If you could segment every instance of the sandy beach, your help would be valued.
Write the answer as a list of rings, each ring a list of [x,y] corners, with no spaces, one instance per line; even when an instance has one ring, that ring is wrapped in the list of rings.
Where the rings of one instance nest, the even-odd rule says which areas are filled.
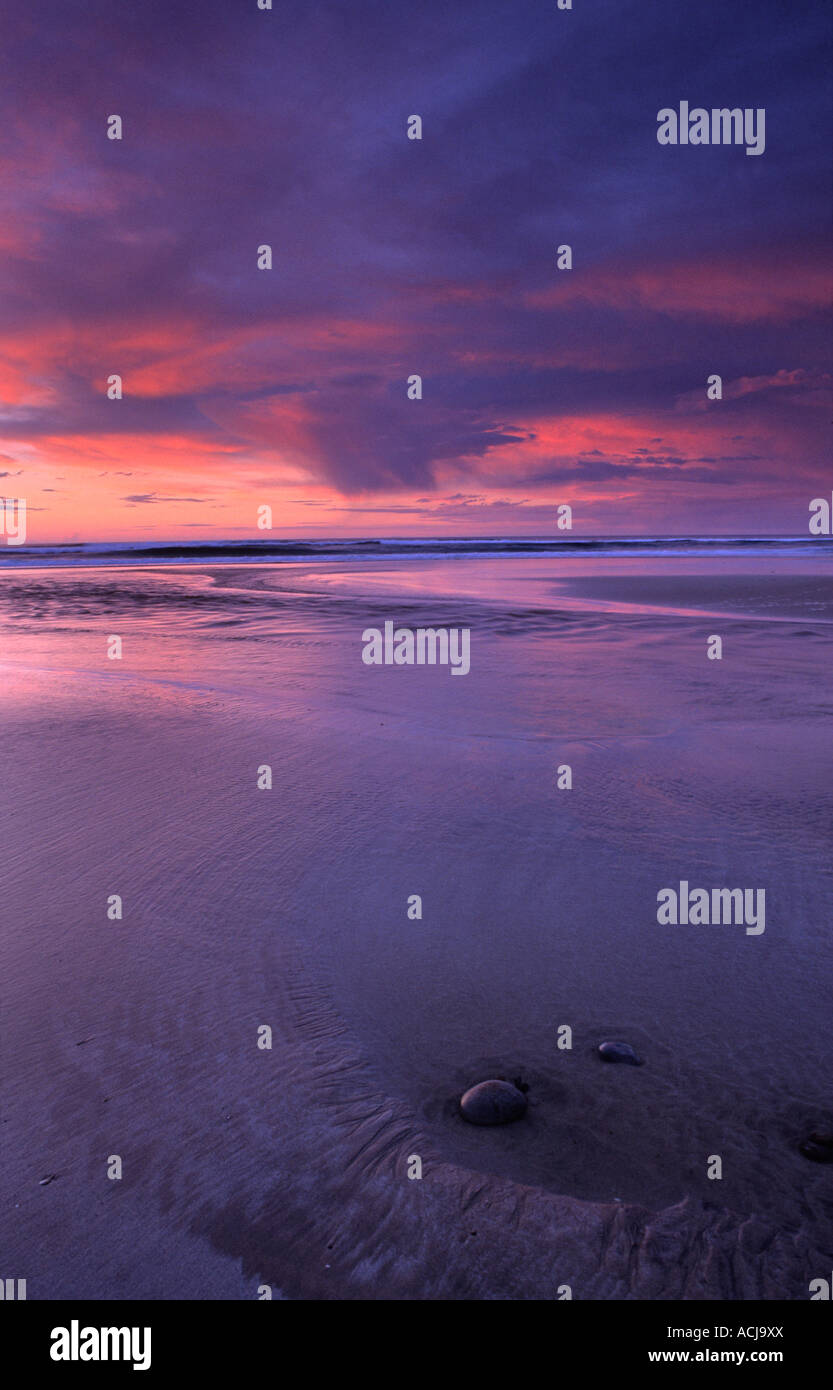
[[[833,1166],[809,1162],[797,1148],[809,1130],[833,1128],[829,1013],[833,972],[829,673],[833,639],[830,552],[807,558],[739,555],[563,560],[524,555],[283,564],[92,565],[1,570],[3,780],[3,1245],[8,1273],[27,1278],[29,1299],[256,1299],[263,1284],[285,1299],[557,1299],[566,1285],[575,1299],[807,1299],[808,1282],[833,1268]],[[362,666],[361,632],[390,618],[409,625],[470,627],[471,672]],[[754,937],[737,924],[659,926],[657,891],[679,883],[766,889],[766,932]],[[499,1130],[466,1126],[456,1106],[463,1089],[493,1074],[529,1085],[526,1118]],[[605,1066],[594,1049],[607,1037],[630,1041],[646,1065]],[[108,635],[122,634],[123,659],[106,659]],[[723,661],[706,659],[710,635],[723,635]],[[111,894],[123,897],[123,920],[106,916]],[[557,768],[568,764],[574,786],[558,790]],[[122,1180],[107,1179],[110,1156],[121,1156]],[[422,1158],[422,1180],[408,1179],[409,1156]],[[272,790],[258,789],[258,768],[270,765]],[[422,919],[407,916],[412,894],[422,896]],[[712,1155],[722,1158],[722,1179],[706,1177]],[[257,1047],[261,1026],[272,1028],[271,1050]]]

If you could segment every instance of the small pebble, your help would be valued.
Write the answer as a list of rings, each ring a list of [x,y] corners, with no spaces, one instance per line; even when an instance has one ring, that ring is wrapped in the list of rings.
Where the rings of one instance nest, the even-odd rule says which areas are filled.
[[[833,1133],[825,1133],[814,1131],[799,1146],[799,1151],[807,1158],[818,1163],[833,1163]]]
[[[464,1120],[476,1125],[501,1125],[520,1119],[527,1111],[527,1098],[516,1086],[506,1080],[490,1079],[476,1085],[465,1092],[460,1101],[460,1110]]]
[[[598,1053],[603,1060],[608,1062],[621,1063],[637,1066],[642,1065],[642,1061],[630,1045],[620,1041],[605,1041],[598,1046]]]

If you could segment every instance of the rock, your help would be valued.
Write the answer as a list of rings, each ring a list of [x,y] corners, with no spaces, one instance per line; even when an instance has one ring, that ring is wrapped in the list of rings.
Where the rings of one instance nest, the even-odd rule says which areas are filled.
[[[598,1053],[603,1060],[608,1062],[621,1063],[637,1066],[644,1064],[630,1045],[620,1041],[605,1041],[598,1046]]]
[[[812,1133],[799,1146],[799,1151],[807,1158],[818,1163],[833,1163],[833,1133],[824,1133],[816,1131]]]
[[[526,1112],[528,1103],[525,1095],[513,1084],[505,1080],[491,1079],[477,1084],[465,1092],[460,1101],[460,1112],[465,1120],[476,1125],[501,1125],[520,1119]]]

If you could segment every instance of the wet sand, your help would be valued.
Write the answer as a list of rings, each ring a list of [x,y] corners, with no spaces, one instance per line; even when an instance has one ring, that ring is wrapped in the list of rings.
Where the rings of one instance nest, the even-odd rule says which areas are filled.
[[[807,1129],[831,1126],[829,1004],[833,965],[829,852],[831,585],[822,569],[775,575],[711,560],[711,572],[567,573],[561,566],[518,559],[389,565],[65,572],[0,575],[3,628],[4,1058],[2,1243],[9,1275],[28,1278],[28,1298],[255,1298],[264,1282],[285,1298],[555,1298],[565,1284],[576,1298],[803,1298],[833,1259],[833,1166],[809,1163],[796,1149]],[[388,615],[410,625],[467,622],[472,630],[472,673],[362,667],[360,631]],[[658,926],[656,892],[679,882],[766,887],[767,932],[753,939],[739,926]],[[528,1116],[504,1130],[472,1129],[456,1115],[455,1096],[488,1074],[520,1075],[530,1087]],[[640,1069],[601,1064],[593,1050],[605,1036],[628,1039],[646,1060]],[[104,659],[107,633],[125,634],[125,660]],[[724,661],[706,661],[706,637],[724,634]],[[124,896],[124,921],[107,921],[106,897]],[[572,765],[574,789],[557,791],[555,769]],[[407,897],[423,895],[422,921],[408,920]],[[272,765],[273,790],[257,791],[256,771]],[[272,1050],[257,1049],[257,1028],[272,1027]],[[108,1157],[118,1154],[124,1179],[107,1180]],[[705,1175],[712,1154],[724,1161],[720,1182]],[[573,1028],[572,1050],[556,1047],[562,1024]],[[423,1179],[407,1179],[412,1154],[422,1157]]]

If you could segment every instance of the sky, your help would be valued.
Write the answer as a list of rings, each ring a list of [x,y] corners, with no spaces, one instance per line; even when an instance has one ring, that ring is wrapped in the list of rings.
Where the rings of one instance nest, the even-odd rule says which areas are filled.
[[[0,494],[27,500],[28,542],[270,537],[257,527],[258,507],[270,506],[274,537],[551,534],[560,503],[573,507],[573,534],[804,534],[811,498],[831,493],[831,8],[820,0],[576,0],[567,12],[551,0],[281,0],[265,11],[253,0],[8,0],[0,61]],[[693,106],[765,109],[765,153],[749,157],[742,145],[660,146],[656,113],[686,100]],[[707,399],[707,379],[722,376],[723,399]],[[572,247],[572,270],[557,268],[558,246]],[[122,117],[122,140],[108,139],[109,116]],[[121,375],[123,399],[107,398],[111,375]],[[422,140],[407,138],[410,116],[421,116]],[[272,247],[272,269],[257,268],[261,245]],[[422,399],[408,399],[407,382],[422,377]]]

